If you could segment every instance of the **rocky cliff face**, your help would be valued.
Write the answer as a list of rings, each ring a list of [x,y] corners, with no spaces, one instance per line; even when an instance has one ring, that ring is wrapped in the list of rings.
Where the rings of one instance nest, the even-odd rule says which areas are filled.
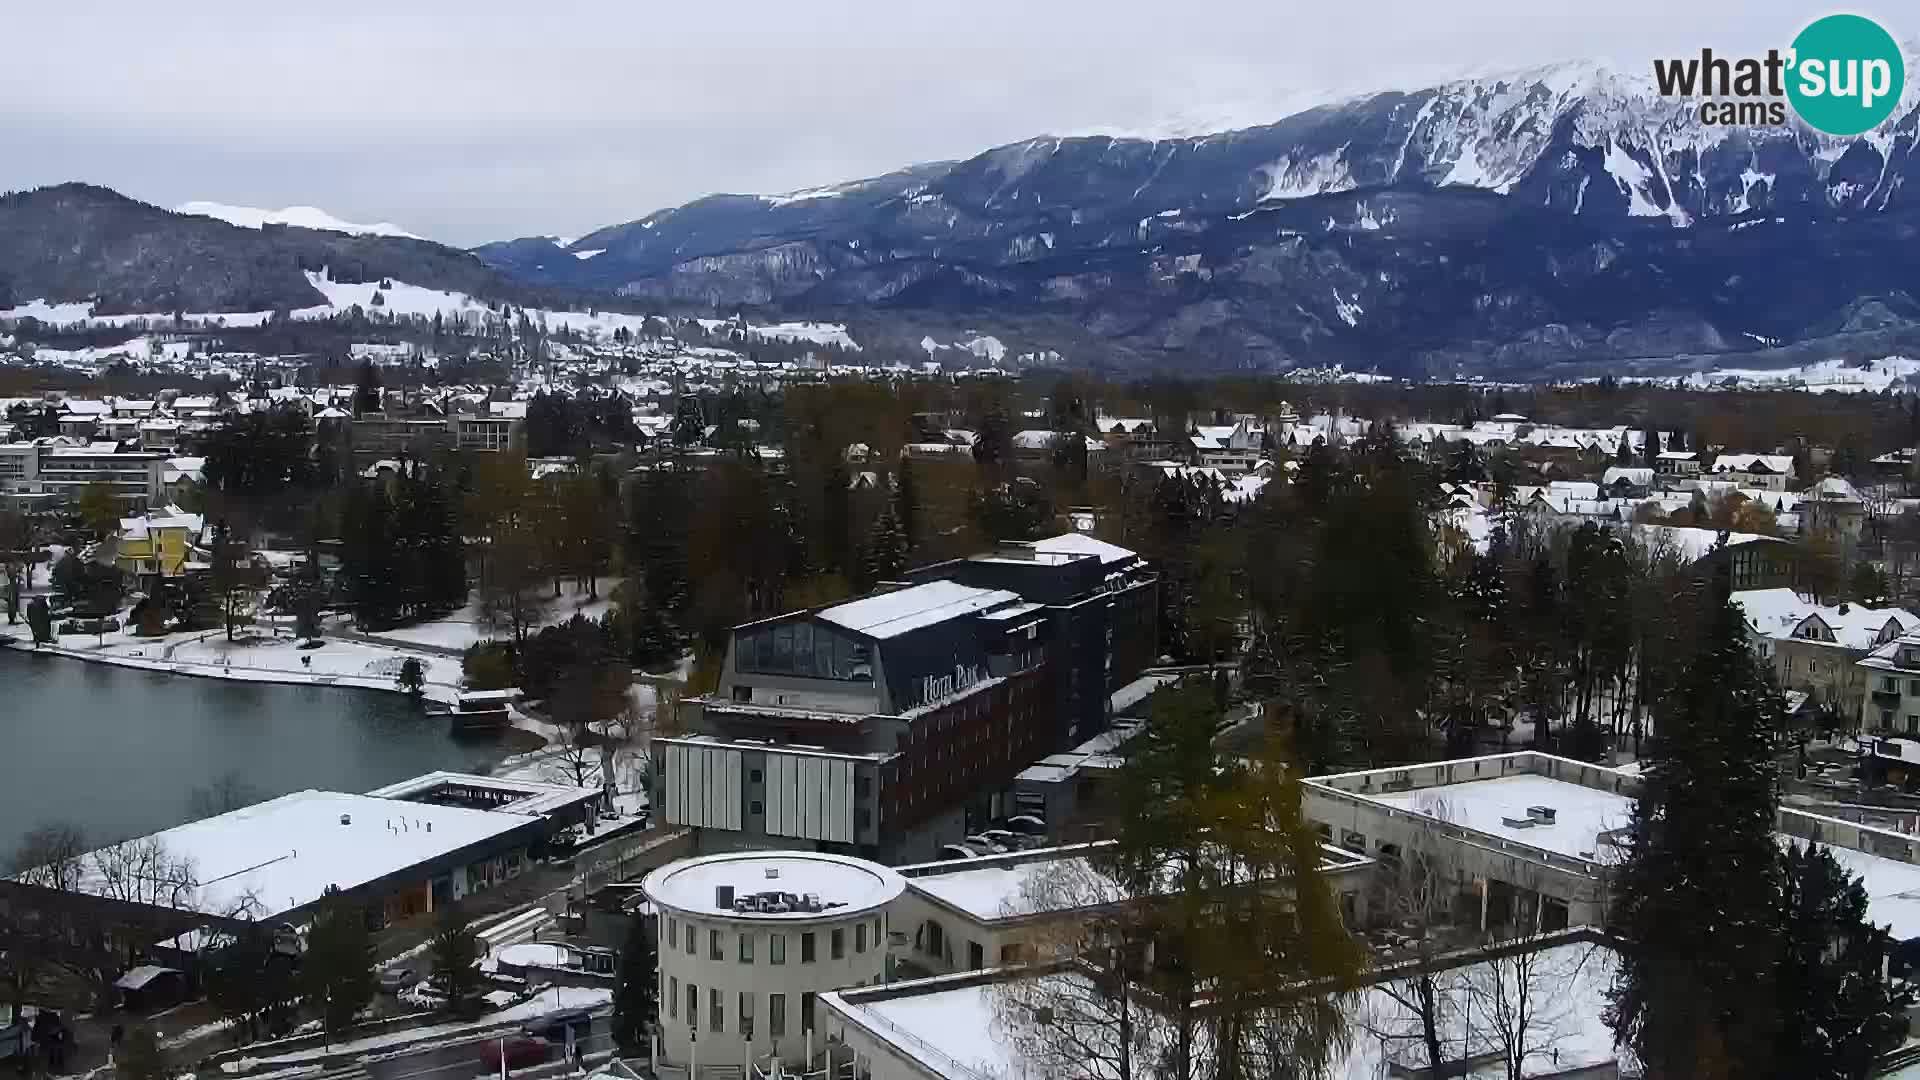
[[[1262,127],[1185,139],[1039,138],[885,176],[781,196],[713,196],[586,236],[566,248],[524,240],[478,249],[480,257],[523,281],[607,290],[650,300],[815,312],[870,308],[1018,327],[1026,319],[1073,327],[1122,359],[1193,366],[1274,368],[1337,362],[1406,374],[1468,372],[1532,375],[1685,354],[1754,350],[1836,334],[1870,306],[1881,331],[1899,331],[1913,310],[1915,209],[1904,188],[1915,167],[1918,79],[1886,129],[1849,140],[1800,129],[1702,125],[1692,103],[1656,96],[1649,78],[1580,64],[1558,66],[1327,105]]]

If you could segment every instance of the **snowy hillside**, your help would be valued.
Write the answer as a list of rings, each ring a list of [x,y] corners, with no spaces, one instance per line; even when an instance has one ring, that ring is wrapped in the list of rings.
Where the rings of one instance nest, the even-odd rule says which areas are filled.
[[[257,229],[270,224],[344,233],[352,235],[367,235],[414,239],[425,239],[391,223],[360,224],[342,220],[317,207],[295,206],[274,210],[229,205],[208,201],[190,201],[174,208],[175,213],[216,218],[237,226]]]

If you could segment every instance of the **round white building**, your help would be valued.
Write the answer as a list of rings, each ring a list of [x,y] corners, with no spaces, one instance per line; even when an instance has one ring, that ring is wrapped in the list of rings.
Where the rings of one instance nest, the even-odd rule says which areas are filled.
[[[905,881],[891,869],[861,859],[822,853],[780,851],[727,853],[684,860],[653,870],[642,884],[656,910],[662,1052],[669,1063],[736,1067],[777,1055],[792,1063],[804,1056],[817,993],[881,982],[886,974],[888,906],[904,892]]]

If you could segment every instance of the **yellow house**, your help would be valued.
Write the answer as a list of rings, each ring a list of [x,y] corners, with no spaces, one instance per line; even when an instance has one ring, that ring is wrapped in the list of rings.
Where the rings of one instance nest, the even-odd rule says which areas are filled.
[[[198,540],[204,524],[204,518],[169,507],[165,512],[121,520],[121,530],[116,538],[115,563],[122,571],[135,578],[178,577],[189,557],[189,545]]]

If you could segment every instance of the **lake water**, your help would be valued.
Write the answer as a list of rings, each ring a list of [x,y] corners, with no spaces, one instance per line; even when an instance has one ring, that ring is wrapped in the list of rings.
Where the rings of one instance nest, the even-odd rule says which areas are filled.
[[[435,769],[484,770],[510,751],[504,742],[453,740],[445,716],[424,714],[402,695],[355,689],[230,682],[136,670],[0,649],[0,866],[4,866],[22,836],[40,822],[74,822],[96,843],[152,831],[188,820],[192,791],[232,774],[264,797],[307,788],[362,792]]]

